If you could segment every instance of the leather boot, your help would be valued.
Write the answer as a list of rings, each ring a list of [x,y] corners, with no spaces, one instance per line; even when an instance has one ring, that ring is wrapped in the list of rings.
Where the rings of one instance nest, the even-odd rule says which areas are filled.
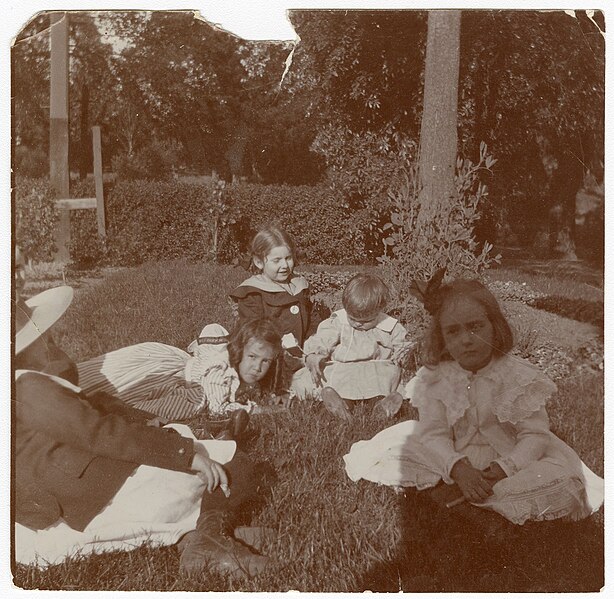
[[[206,568],[219,573],[237,578],[245,578],[259,574],[266,568],[269,558],[255,554],[246,546],[234,539],[228,530],[225,513],[221,511],[211,511],[202,513],[199,518],[196,529],[184,537],[182,552],[180,558],[180,571],[186,575],[196,575]]]
[[[229,422],[224,430],[217,434],[215,438],[219,440],[237,440],[241,438],[247,428],[250,417],[247,411],[242,409],[238,409],[230,413]]]

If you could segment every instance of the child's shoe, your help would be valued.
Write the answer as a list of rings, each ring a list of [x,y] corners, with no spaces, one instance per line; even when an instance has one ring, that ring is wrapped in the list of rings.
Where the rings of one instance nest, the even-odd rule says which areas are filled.
[[[394,417],[399,411],[403,402],[403,398],[401,394],[397,392],[393,392],[377,402],[373,408],[373,413],[379,417]]]
[[[325,387],[321,393],[321,398],[327,410],[339,418],[346,421],[352,421],[352,416],[349,408],[346,403],[332,387]]]

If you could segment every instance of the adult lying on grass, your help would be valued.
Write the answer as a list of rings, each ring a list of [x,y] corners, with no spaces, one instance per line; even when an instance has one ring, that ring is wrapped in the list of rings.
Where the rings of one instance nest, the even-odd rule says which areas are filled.
[[[488,511],[495,512],[515,524],[524,524],[527,520],[583,519],[599,508],[603,501],[603,480],[588,469],[572,448],[551,432],[545,404],[557,388],[552,381],[526,361],[510,354],[513,342],[511,330],[493,295],[479,281],[459,280],[438,288],[432,288],[422,298],[433,319],[427,343],[425,365],[408,384],[406,392],[419,411],[419,421],[402,422],[379,433],[372,440],[355,443],[345,459],[347,472],[354,481],[361,478],[388,485],[430,490],[433,499],[478,520],[487,521]]]
[[[66,556],[107,550],[130,549],[145,543],[171,545],[182,537],[180,567],[187,574],[199,573],[207,564],[212,570],[239,577],[259,573],[265,568],[268,558],[256,554],[230,536],[237,518],[256,498],[257,483],[252,462],[237,450],[234,441],[196,441],[187,427],[163,428],[147,425],[153,415],[132,408],[107,393],[86,395],[76,384],[74,363],[52,342],[49,329],[63,314],[72,300],[73,292],[70,287],[60,287],[43,292],[24,303],[18,296],[16,306],[15,368],[16,373],[14,426],[15,556],[18,563],[43,565],[61,562]],[[64,363],[64,378],[43,373],[49,366],[49,347],[55,364]]]
[[[188,419],[204,412],[214,419],[228,419],[228,427],[221,433],[229,438],[238,438],[243,431],[256,404],[249,399],[250,391],[270,387],[272,367],[281,351],[281,339],[272,321],[263,318],[245,321],[230,336],[225,328],[218,324],[204,326],[200,336],[188,346],[188,352],[166,344],[155,342],[144,342],[112,351],[77,365],[79,385],[87,393],[105,392],[113,394],[130,406],[150,412],[168,421]]]

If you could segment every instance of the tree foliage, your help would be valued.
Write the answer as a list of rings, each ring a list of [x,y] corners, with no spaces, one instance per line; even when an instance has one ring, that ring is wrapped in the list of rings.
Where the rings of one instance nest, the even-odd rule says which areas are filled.
[[[152,150],[172,147],[172,164],[165,163],[166,172],[183,167],[203,174],[215,169],[224,179],[244,178],[261,183],[313,184],[324,180],[343,196],[344,208],[359,213],[375,248],[391,209],[387,190],[399,182],[402,170],[417,157],[422,110],[427,21],[427,11],[301,11],[289,15],[301,41],[296,43],[245,42],[183,11],[74,11],[70,13],[70,153],[72,169],[91,163],[90,126],[101,125],[105,168],[120,160],[132,165],[153,164]],[[478,10],[462,12],[458,116],[459,154],[477,162],[482,141],[498,161],[492,173],[484,172],[491,195],[475,228],[479,239],[492,238],[511,229],[523,240],[530,241],[554,219],[573,237],[573,201],[587,170],[600,181],[603,167],[604,89],[604,37],[583,12],[546,11]],[[16,173],[38,175],[48,172],[49,102],[49,15],[41,12],[18,34],[12,52],[15,161]]]
[[[574,17],[562,11],[464,11],[462,16],[459,94],[459,152],[465,156],[477,158],[480,142],[485,141],[498,161],[489,183],[492,198],[478,232],[483,237],[497,233],[497,223],[507,220],[527,241],[534,236],[537,227],[547,222],[549,209],[556,203],[561,189],[570,189],[573,198],[581,182],[582,170],[598,168],[603,161],[604,48],[602,34],[579,10]],[[386,152],[391,138],[417,141],[422,105],[426,12],[417,11],[307,11],[294,13],[292,19],[301,38],[302,54],[300,66],[303,88],[310,91],[311,111],[319,115],[316,121],[319,132],[313,147],[324,155],[333,175],[342,174],[342,180],[366,181],[362,195],[371,196],[373,180],[364,166],[380,156],[388,157],[393,166],[399,152]],[[369,139],[369,144],[348,144],[347,139]],[[386,193],[384,180],[378,197]],[[353,174],[347,172],[350,165],[357,166]],[[569,168],[572,161],[583,168]]]

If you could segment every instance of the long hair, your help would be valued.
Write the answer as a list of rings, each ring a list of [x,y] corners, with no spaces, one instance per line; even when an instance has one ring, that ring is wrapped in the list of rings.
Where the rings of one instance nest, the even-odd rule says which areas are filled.
[[[454,300],[461,297],[470,298],[479,304],[484,310],[493,328],[493,354],[498,357],[508,353],[513,347],[513,333],[495,297],[483,284],[476,280],[464,279],[459,279],[443,286],[438,291],[438,307],[432,317],[430,328],[427,333],[422,356],[424,363],[431,366],[436,365],[441,361],[453,360],[446,349],[441,328],[441,314],[447,305]]]
[[[250,248],[250,255],[253,260],[254,256],[264,262],[267,256],[274,248],[282,246],[287,247],[296,263],[296,247],[293,239],[290,235],[280,228],[275,226],[269,226],[259,230],[252,240]]]
[[[381,278],[375,275],[368,273],[359,273],[350,279],[343,291],[342,300],[343,307],[352,316],[359,318],[369,317],[383,310],[386,306],[389,300],[389,290],[387,286]]]
[[[250,340],[256,340],[262,343],[270,345],[275,351],[275,357],[277,358],[281,352],[282,348],[281,343],[281,337],[277,331],[272,320],[265,318],[247,320],[231,333],[228,344],[229,364],[237,370],[243,357],[243,352],[245,347]]]

